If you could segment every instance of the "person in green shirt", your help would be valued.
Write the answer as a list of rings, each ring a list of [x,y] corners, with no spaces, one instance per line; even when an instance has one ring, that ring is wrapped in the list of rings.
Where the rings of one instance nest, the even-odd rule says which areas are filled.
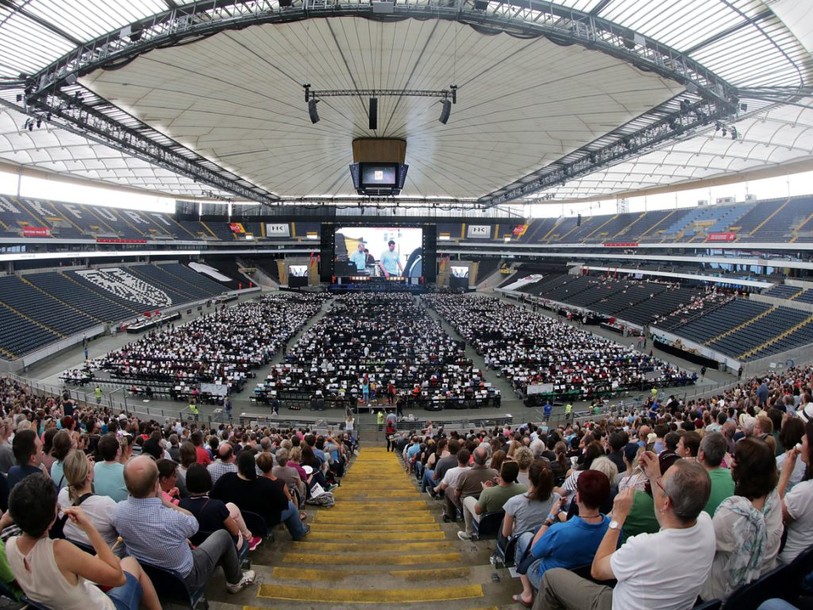
[[[379,431],[383,430],[384,419],[384,415],[383,410],[379,410],[377,413],[376,417],[377,425]]]
[[[484,483],[485,487],[478,497],[470,496],[463,498],[463,508],[465,527],[465,531],[458,532],[458,537],[462,540],[469,540],[475,537],[473,530],[473,521],[479,523],[480,517],[488,513],[501,511],[506,501],[510,498],[528,491],[525,485],[517,483],[517,479],[519,472],[519,466],[517,462],[507,461],[502,464],[500,472],[497,478],[497,485],[488,481]]]
[[[727,442],[724,436],[718,432],[713,432],[705,435],[701,441],[698,453],[697,460],[707,471],[711,480],[711,490],[709,499],[703,510],[713,517],[717,508],[725,499],[734,495],[734,483],[729,470],[720,466],[727,450]]]
[[[623,539],[644,533],[657,533],[660,529],[655,513],[653,496],[645,491],[635,490],[633,498],[633,504],[623,526],[622,535]]]
[[[564,406],[565,419],[568,423],[571,419],[572,411],[573,407],[572,404],[569,403]]]

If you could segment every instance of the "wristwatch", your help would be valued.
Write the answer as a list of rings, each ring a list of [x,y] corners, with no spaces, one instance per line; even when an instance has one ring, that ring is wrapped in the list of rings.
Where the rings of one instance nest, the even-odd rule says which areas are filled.
[[[617,530],[621,529],[622,525],[622,524],[615,520],[612,520],[609,525],[609,529]]]

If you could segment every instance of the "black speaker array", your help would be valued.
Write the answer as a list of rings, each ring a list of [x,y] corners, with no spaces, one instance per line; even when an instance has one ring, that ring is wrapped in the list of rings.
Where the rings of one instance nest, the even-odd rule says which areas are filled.
[[[435,283],[437,278],[437,229],[436,225],[423,225],[423,273],[426,283]]]
[[[320,280],[323,282],[330,282],[332,278],[334,270],[335,229],[333,223],[322,223],[321,228],[320,251]]]
[[[369,130],[377,130],[377,97],[369,97]]]

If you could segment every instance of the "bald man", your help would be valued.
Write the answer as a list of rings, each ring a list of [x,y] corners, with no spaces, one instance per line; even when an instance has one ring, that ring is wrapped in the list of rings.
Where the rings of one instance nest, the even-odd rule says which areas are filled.
[[[231,443],[222,443],[218,449],[218,459],[214,462],[208,465],[207,469],[212,479],[213,486],[221,476],[229,472],[237,472],[237,467],[235,463],[235,454]]]
[[[241,572],[235,544],[227,530],[221,529],[216,531],[193,551],[186,540],[198,531],[199,526],[196,519],[191,513],[164,500],[158,480],[158,470],[155,462],[150,456],[141,456],[129,461],[124,470],[124,480],[131,497],[116,506],[113,517],[113,525],[124,540],[128,554],[142,562],[178,572],[193,591],[207,584],[217,565],[222,565],[225,573],[227,591],[235,594],[254,582],[254,571]]]
[[[457,501],[461,507],[466,497],[471,497],[479,499],[481,493],[486,486],[491,484],[498,474],[496,470],[486,466],[489,455],[484,443],[481,443],[473,452],[473,465],[461,477],[455,491]],[[467,531],[471,529],[470,521],[466,521]],[[466,511],[464,511],[464,518],[466,518]]]

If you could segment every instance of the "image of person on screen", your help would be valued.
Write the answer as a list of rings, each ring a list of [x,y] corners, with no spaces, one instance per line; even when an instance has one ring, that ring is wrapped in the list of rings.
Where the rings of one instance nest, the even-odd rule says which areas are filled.
[[[375,260],[373,256],[369,251],[369,249],[364,248],[364,252],[366,256],[366,263],[368,268],[373,268],[375,265]]]
[[[359,241],[357,249],[349,258],[350,262],[355,265],[356,269],[359,273],[364,273],[366,269],[366,256],[363,241]]]
[[[399,259],[399,256],[395,249],[395,240],[389,240],[388,245],[388,249],[383,252],[380,257],[379,265],[385,277],[388,278],[393,275],[398,276],[403,274],[403,269]]]

